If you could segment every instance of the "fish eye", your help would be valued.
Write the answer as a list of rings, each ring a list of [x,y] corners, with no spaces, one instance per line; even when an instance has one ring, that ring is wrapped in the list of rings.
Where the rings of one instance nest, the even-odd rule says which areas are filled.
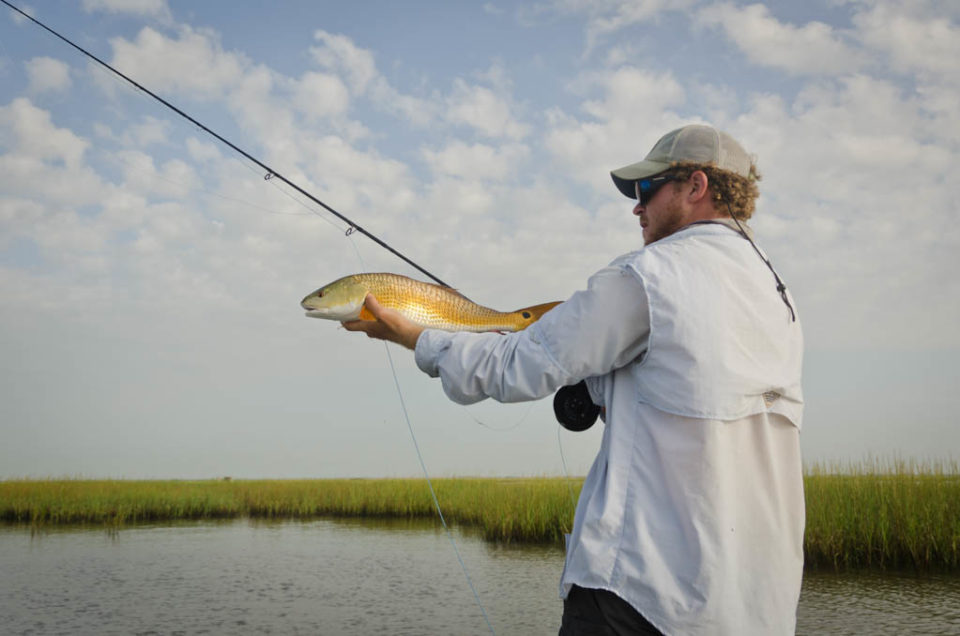
[[[525,312],[522,312],[522,316],[524,319],[528,319],[531,317],[531,313],[527,311],[523,311]]]

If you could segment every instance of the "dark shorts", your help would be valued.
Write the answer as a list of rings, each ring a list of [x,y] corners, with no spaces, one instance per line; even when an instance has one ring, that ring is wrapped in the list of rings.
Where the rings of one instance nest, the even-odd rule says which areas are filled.
[[[662,636],[662,634],[628,603],[609,591],[573,586],[564,602],[564,609],[559,636],[619,636],[623,635]]]

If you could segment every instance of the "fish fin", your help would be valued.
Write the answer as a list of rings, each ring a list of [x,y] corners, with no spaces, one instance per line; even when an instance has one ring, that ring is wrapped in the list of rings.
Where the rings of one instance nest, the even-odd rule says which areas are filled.
[[[471,302],[474,302],[457,289],[447,286],[440,286],[445,290],[450,292],[462,298]]]
[[[375,321],[377,320],[373,314],[364,306],[360,309],[359,320],[371,321]]]

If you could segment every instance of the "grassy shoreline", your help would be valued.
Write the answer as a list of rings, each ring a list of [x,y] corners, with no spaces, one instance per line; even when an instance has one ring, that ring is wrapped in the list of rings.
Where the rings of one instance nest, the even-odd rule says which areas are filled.
[[[67,524],[99,524],[114,527],[132,523],[234,518],[300,519],[334,517],[436,518],[435,507],[424,479],[239,480],[170,481],[70,480],[0,480],[0,522],[38,527]],[[853,465],[840,469],[815,466],[804,475],[807,509],[805,552],[808,566],[843,569],[882,568],[960,571],[960,476],[955,465],[923,465],[901,462],[890,465]],[[572,496],[578,496],[581,479],[545,478],[453,478],[433,481],[446,520],[478,531],[487,541],[563,545],[563,533],[569,532],[573,514]]]

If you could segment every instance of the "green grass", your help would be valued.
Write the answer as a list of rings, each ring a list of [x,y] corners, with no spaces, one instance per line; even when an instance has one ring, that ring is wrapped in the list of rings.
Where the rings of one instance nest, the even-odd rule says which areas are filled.
[[[262,518],[361,517],[436,518],[436,511],[426,482],[421,479],[342,479],[332,480],[135,481],[127,480],[18,480],[0,482],[0,521],[41,526],[49,524],[119,524],[157,521],[243,517]],[[479,529],[487,540],[505,542],[563,543],[563,532],[568,532],[573,510],[570,489],[577,495],[581,482],[575,479],[571,485],[562,479],[436,479],[433,483],[446,520]]]
[[[921,465],[911,461],[892,460],[888,462],[871,461],[841,466],[814,465],[805,475],[806,515],[805,552],[808,565],[837,568],[907,568],[960,570],[960,471],[956,462],[934,462]]]
[[[394,479],[175,481],[77,480],[13,480],[0,482],[0,518],[2,522],[40,527],[56,524],[101,524],[112,527],[130,523],[245,517],[256,518],[367,517],[394,518],[437,518],[426,482],[421,479]],[[804,477],[807,507],[805,546],[806,562],[810,567],[847,568],[910,568],[960,571],[960,468],[957,463],[867,462],[844,465],[813,465]],[[582,481],[557,478],[505,479],[458,478],[433,481],[446,520],[477,531],[488,541],[563,545],[563,534],[569,531],[573,514],[572,497],[578,494]]]

